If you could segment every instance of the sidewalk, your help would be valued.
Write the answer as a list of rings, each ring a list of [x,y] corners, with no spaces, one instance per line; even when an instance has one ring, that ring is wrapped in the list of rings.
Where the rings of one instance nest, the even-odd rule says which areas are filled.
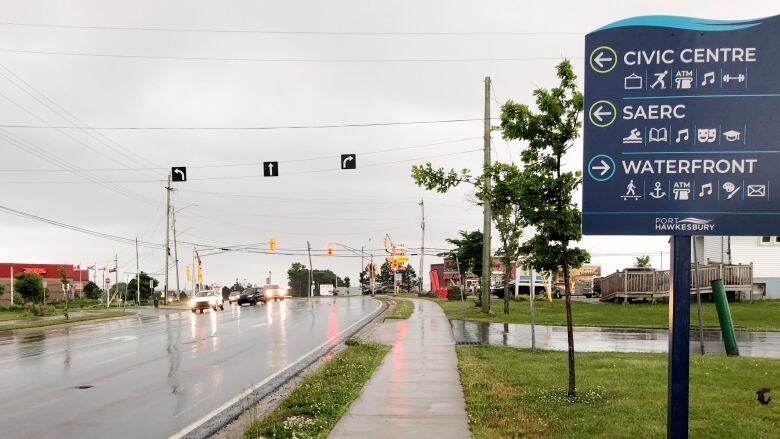
[[[373,337],[376,341],[392,345],[392,349],[331,433],[330,438],[449,438],[470,438],[465,403],[459,377],[451,327],[441,308],[434,302],[413,299],[416,310],[408,320],[387,321],[378,329]]]

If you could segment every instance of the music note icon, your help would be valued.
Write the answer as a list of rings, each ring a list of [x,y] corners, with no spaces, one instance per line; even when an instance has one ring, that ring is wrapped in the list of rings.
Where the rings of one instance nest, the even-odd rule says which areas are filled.
[[[700,198],[705,196],[706,195],[711,195],[713,190],[713,186],[712,183],[706,183],[701,186],[699,196]]]
[[[715,76],[715,72],[709,72],[704,75],[703,80],[700,86],[704,86],[708,84],[713,84],[714,82]]]
[[[675,143],[680,143],[681,139],[684,141],[688,141],[689,139],[689,128],[685,128],[683,129],[678,130],[677,137],[675,141]]]

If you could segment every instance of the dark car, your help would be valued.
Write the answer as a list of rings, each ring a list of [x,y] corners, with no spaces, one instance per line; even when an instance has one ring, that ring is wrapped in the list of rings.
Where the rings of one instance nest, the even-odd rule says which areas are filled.
[[[255,287],[250,287],[242,291],[238,298],[236,302],[238,306],[245,304],[255,305],[262,300],[262,295],[261,297],[262,289]]]

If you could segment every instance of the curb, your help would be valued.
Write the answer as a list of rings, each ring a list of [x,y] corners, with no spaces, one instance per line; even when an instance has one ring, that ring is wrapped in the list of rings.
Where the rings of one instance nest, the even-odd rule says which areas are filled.
[[[252,406],[263,398],[300,373],[339,344],[359,331],[387,309],[388,305],[383,301],[377,300],[379,306],[372,312],[342,331],[333,338],[298,359],[290,366],[272,375],[248,389],[202,418],[169,437],[179,439],[205,439],[218,432]]]

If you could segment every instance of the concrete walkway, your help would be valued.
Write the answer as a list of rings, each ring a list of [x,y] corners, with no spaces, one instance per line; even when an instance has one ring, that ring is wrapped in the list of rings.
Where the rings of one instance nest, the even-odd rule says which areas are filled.
[[[330,438],[427,438],[470,438],[465,403],[458,373],[454,341],[450,324],[439,306],[429,301],[413,299],[415,308],[413,315],[407,320],[388,320],[379,328],[373,338],[380,342],[392,345],[392,349],[331,433]]]

